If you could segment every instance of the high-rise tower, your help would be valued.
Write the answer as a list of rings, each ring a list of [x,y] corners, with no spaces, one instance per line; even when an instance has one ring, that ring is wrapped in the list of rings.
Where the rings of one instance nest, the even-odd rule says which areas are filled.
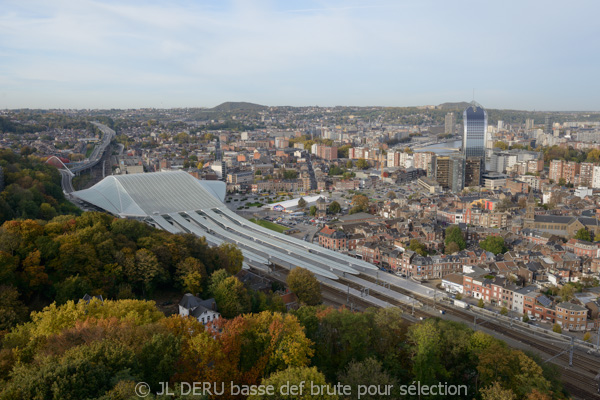
[[[485,145],[487,133],[487,114],[483,107],[476,102],[472,102],[470,106],[463,113],[464,128],[463,145],[463,151],[466,158],[475,157],[479,157],[484,160],[485,158]]]

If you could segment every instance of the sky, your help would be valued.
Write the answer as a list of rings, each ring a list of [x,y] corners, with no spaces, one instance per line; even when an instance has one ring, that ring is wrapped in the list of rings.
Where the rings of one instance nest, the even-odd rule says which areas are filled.
[[[600,11],[600,1],[494,1],[430,0],[308,1],[284,0],[277,1],[123,0],[0,0],[0,109],[29,108],[129,108],[212,107],[226,101],[245,101],[272,106],[410,106],[474,100],[489,108],[533,110],[600,110],[600,24],[596,21]]]

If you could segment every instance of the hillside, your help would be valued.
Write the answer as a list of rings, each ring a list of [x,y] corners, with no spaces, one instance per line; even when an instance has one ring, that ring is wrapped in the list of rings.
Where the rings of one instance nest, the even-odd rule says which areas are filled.
[[[259,111],[268,107],[261,105],[252,103],[244,102],[225,102],[211,109],[213,111],[225,112],[232,111]]]
[[[471,104],[467,102],[448,102],[438,105],[438,109],[447,110],[463,110],[468,107]]]

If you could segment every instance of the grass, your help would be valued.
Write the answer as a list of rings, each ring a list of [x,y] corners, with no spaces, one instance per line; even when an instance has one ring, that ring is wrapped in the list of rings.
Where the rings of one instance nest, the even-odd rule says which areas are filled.
[[[268,229],[270,229],[277,232],[282,233],[287,230],[288,230],[288,228],[278,224],[269,221],[261,220],[257,220],[254,218],[248,220],[250,220],[250,221]]]

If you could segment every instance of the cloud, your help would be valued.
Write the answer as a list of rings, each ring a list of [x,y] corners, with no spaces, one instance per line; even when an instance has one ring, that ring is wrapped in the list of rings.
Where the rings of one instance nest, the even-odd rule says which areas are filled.
[[[580,102],[600,106],[591,93],[598,90],[594,70],[598,63],[598,42],[589,39],[600,33],[592,17],[599,7],[590,1],[586,13],[575,7],[535,2],[501,4],[470,1],[448,2],[375,1],[369,3],[345,1],[282,2],[270,1],[197,2],[185,1],[94,1],[90,0],[3,1],[5,11],[0,17],[0,72],[11,91],[0,106],[16,107],[51,98],[50,91],[57,95],[57,107],[62,99],[76,102],[67,106],[111,106],[117,97],[136,100],[137,105],[150,106],[147,91],[160,91],[167,104],[198,103],[213,105],[227,95],[230,100],[254,99],[264,104],[346,104],[350,101],[365,104],[404,105],[459,100],[445,96],[465,91],[467,99],[473,85],[485,96],[480,102],[505,102],[505,107],[511,107],[511,93],[516,102],[521,98],[534,99],[529,93],[539,93],[539,104],[530,104],[529,108],[560,107],[569,103],[559,93],[572,95],[574,86],[588,96]],[[85,90],[95,94],[94,99],[81,97]],[[552,107],[550,86],[558,96]],[[40,96],[32,99],[35,85],[39,85]]]

